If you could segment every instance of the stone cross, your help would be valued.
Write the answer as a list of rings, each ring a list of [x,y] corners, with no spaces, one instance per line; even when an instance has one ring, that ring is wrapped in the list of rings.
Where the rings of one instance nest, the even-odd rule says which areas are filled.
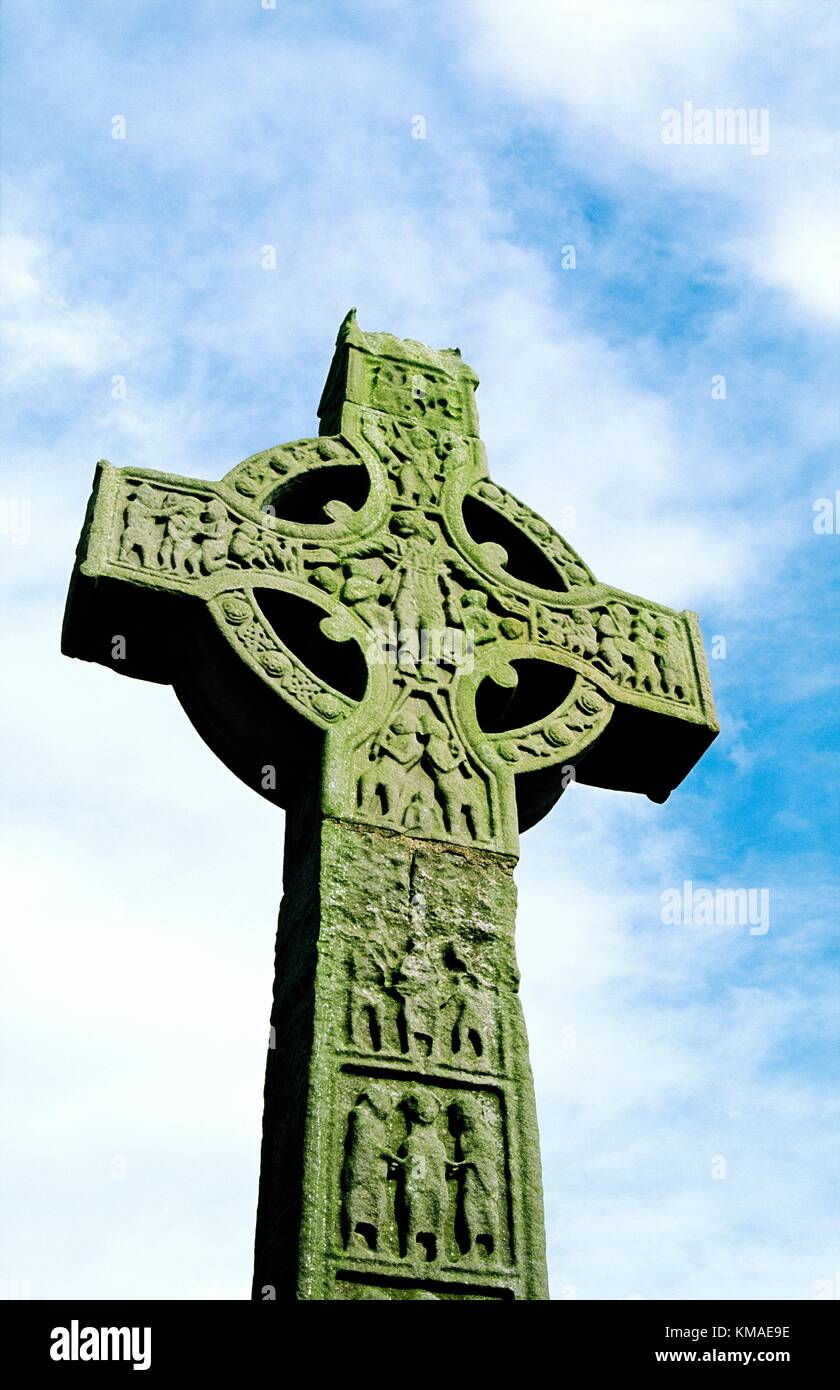
[[[642,793],[660,803],[685,776],[718,732],[697,618],[605,586],[548,523],[489,477],[473,399],[478,379],[457,352],[359,330],[353,310],[342,324],[319,410],[320,434],[254,454],[215,483],[99,463],[68,597],[62,650],[136,677],[171,684],[199,733],[238,776],[288,813],[265,1101],[253,1293],[258,1300],[545,1299],[547,1294],[540,1166],[534,1095],[513,950],[518,833],[544,816],[571,781]]]

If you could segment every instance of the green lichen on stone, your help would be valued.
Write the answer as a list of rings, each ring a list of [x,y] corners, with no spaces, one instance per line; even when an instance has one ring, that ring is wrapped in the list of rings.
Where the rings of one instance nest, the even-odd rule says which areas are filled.
[[[547,813],[571,779],[666,798],[718,731],[696,617],[606,587],[547,522],[489,478],[474,405],[477,378],[456,352],[360,330],[351,311],[342,326],[319,410],[321,435],[254,454],[216,483],[99,464],[68,598],[63,650],[138,677],[171,683],[201,735],[238,775],[288,812],[285,895],[281,910],[258,1223],[255,1295],[304,1298],[545,1298],[538,1140],[513,948],[515,860],[519,833]]]
[[[542,1298],[546,1296],[542,1201],[533,1092],[514,955],[515,895],[512,860],[502,855],[447,846],[326,818],[314,835],[310,870],[318,884],[287,886],[280,921],[274,1016],[278,1045],[269,1055],[254,1288],[307,1299],[447,1297]],[[288,1118],[306,1111],[290,1155]],[[306,928],[300,914],[315,902],[319,905]],[[299,1029],[312,1025],[311,1041],[295,1032],[296,1009]]]

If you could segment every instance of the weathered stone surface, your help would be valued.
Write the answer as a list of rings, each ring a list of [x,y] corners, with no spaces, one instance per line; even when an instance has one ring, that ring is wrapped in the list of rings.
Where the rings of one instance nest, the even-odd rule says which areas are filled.
[[[512,860],[498,854],[447,846],[329,818],[306,825],[307,852],[294,860],[280,915],[273,1025],[276,1032],[268,1063],[254,1293],[314,1299],[445,1297],[546,1298],[542,1206],[534,1100],[514,955],[515,896]]]
[[[288,809],[285,889],[278,934],[273,1039],[268,1062],[254,1294],[304,1298],[545,1298],[539,1154],[513,947],[515,862],[519,833],[548,811],[571,779],[666,798],[718,732],[696,618],[604,586],[549,524],[488,478],[475,407],[476,377],[458,354],[359,330],[352,312],[342,326],[320,408],[321,435],[255,454],[216,483],[99,464],[68,600],[62,650],[145,679],[171,683],[200,734],[248,785]]]

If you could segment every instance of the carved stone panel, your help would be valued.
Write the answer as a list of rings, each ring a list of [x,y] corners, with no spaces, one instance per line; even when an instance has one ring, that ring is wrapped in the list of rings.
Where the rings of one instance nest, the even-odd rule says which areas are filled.
[[[378,935],[354,940],[347,953],[347,1004],[345,1016],[338,1019],[339,1047],[382,1061],[389,1059],[468,1072],[498,1072],[503,1064],[498,1000],[493,961],[484,953],[461,943],[454,932],[448,937],[431,935],[418,925],[388,942]]]
[[[337,1255],[352,1261],[371,1259],[400,1271],[448,1272],[464,1269],[504,1272],[510,1266],[511,1246],[507,1200],[507,1149],[500,1095],[489,1088],[453,1088],[426,1076],[395,1079],[381,1073],[345,1073],[337,1094],[337,1111],[343,1117],[344,1135],[340,1151],[335,1236]]]

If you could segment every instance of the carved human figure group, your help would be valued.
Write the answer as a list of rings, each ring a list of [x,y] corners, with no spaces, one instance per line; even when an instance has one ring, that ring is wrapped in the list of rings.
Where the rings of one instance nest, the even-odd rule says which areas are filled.
[[[185,576],[209,574],[233,564],[248,569],[272,568],[284,573],[292,571],[295,565],[295,551],[268,528],[249,520],[235,520],[219,497],[207,499],[184,493],[163,493],[144,483],[129,494],[124,513],[124,526],[120,541],[119,560],[135,567],[168,571]]]
[[[374,941],[357,946],[351,954],[348,1031],[351,1042],[360,1051],[374,1054],[391,1052],[423,1059],[438,1059],[470,1068],[491,1063],[496,1044],[494,996],[463,949],[450,942],[437,950],[422,933],[414,933],[398,961],[390,961],[382,944]]]
[[[464,834],[476,841],[487,840],[490,830],[487,787],[469,760],[465,747],[441,716],[427,702],[409,700],[401,704],[387,724],[370,744],[367,761],[358,780],[357,801],[359,811],[424,834],[443,828],[447,834]]]
[[[348,1117],[341,1181],[342,1199],[342,1241],[346,1251],[428,1263],[447,1258],[481,1263],[498,1254],[502,1215],[499,1142],[494,1126],[489,1126],[478,1097],[466,1093],[446,1106],[427,1088],[410,1090],[396,1097],[388,1086],[374,1081],[358,1094]],[[398,1145],[392,1143],[394,1128],[404,1136]]]
[[[541,640],[566,649],[576,656],[582,656],[620,685],[640,691],[681,700],[689,698],[690,686],[683,641],[673,618],[645,607],[632,608],[623,602],[614,602],[595,608],[565,612],[537,605],[537,633]]]

